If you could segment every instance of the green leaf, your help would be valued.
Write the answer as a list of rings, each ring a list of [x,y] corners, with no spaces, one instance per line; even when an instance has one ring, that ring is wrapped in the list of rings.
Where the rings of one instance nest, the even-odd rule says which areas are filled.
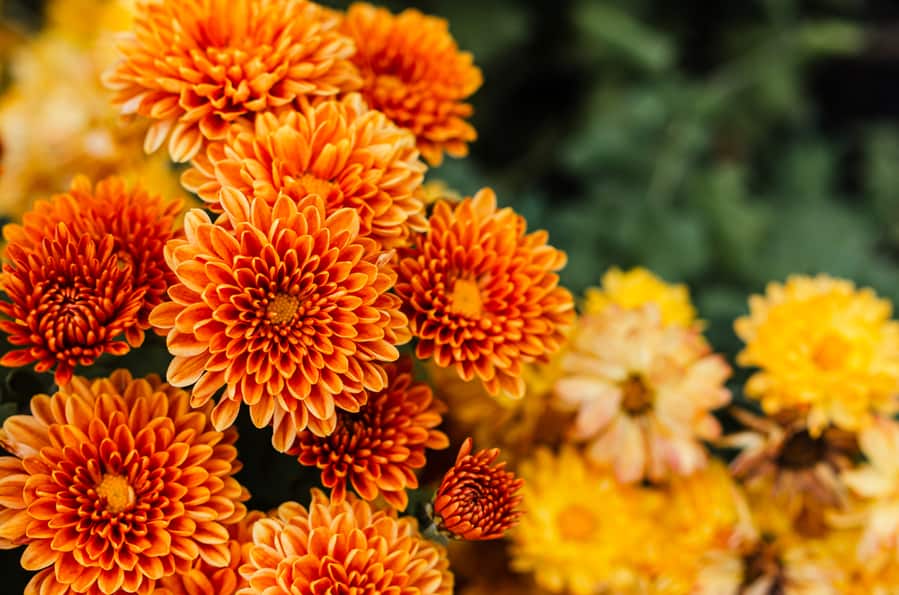
[[[670,68],[676,57],[676,51],[670,40],[662,34],[655,31],[626,12],[608,3],[591,0],[581,0],[574,5],[572,20],[581,30],[585,39],[589,41],[588,48],[599,54],[607,54],[652,72],[657,72]]]

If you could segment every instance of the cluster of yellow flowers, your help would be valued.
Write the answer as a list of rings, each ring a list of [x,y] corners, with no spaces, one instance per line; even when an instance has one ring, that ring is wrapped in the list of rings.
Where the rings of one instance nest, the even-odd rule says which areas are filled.
[[[721,356],[711,354],[685,286],[669,285],[645,269],[607,271],[600,287],[587,290],[581,315],[562,351],[528,378],[528,393],[521,402],[502,395],[489,401],[474,387],[461,391],[456,380],[433,376],[450,406],[466,412],[450,419],[451,434],[471,432],[506,448],[525,482],[523,504],[527,513],[510,537],[506,556],[495,564],[493,578],[479,578],[465,594],[496,592],[511,583],[522,593],[619,594],[889,594],[899,592],[899,424],[891,417],[899,403],[899,346],[890,304],[867,289],[825,275],[796,277],[769,285],[765,294],[750,297],[750,314],[735,321],[735,332],[746,343],[736,362],[752,373],[741,388],[747,405],[735,406],[724,384],[732,372]],[[470,553],[453,551],[463,569]],[[733,430],[724,433],[712,410]],[[530,583],[513,573],[530,573]]]
[[[0,364],[53,373],[54,393],[32,395],[29,411],[4,420],[0,439],[0,549],[22,548],[21,567],[34,573],[25,593],[180,595],[374,594],[769,595],[899,593],[899,352],[899,326],[887,301],[842,279],[798,276],[770,285],[733,327],[745,345],[734,363],[748,371],[744,384],[732,379],[732,365],[707,342],[686,286],[669,284],[645,269],[611,269],[579,305],[558,280],[567,257],[486,188],[465,199],[425,175],[446,156],[463,157],[476,137],[468,99],[483,82],[471,55],[459,50],[444,21],[410,9],[398,14],[360,2],[341,12],[304,0],[58,0],[48,5],[48,28],[13,50],[12,85],[0,99],[0,210],[7,219],[0,288],[0,327],[10,346]],[[235,421],[242,410],[271,436],[272,452],[287,453],[314,475],[320,487],[268,511],[257,510],[242,477]],[[169,367],[141,378],[124,369],[92,381],[80,375],[100,358],[142,348],[151,332],[165,338]],[[459,454],[434,475],[433,454],[452,444]]]

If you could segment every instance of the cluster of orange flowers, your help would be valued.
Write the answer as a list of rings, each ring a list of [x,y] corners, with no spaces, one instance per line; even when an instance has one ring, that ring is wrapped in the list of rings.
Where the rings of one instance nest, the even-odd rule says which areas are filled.
[[[425,175],[446,155],[462,157],[475,137],[468,100],[482,82],[471,55],[459,50],[444,21],[409,9],[397,15],[361,2],[340,13],[306,0],[136,0],[130,32],[120,37],[118,57],[103,78],[113,105],[143,134],[145,151],[181,163],[180,185],[204,207],[189,209],[123,177],[75,178],[68,190],[34,203],[18,223],[6,225],[0,288],[0,326],[10,346],[0,365],[53,373],[54,389],[31,397],[30,412],[6,418],[0,433],[0,549],[21,548],[29,595],[277,595],[392,594],[750,595],[899,594],[899,328],[889,303],[868,290],[826,276],[790,278],[749,299],[749,313],[734,324],[745,346],[735,362],[754,371],[742,385],[731,380],[732,367],[707,341],[686,287],[669,285],[645,269],[609,270],[576,311],[572,294],[558,283],[567,257],[487,188],[462,199]],[[268,511],[257,510],[242,480],[235,422],[243,409],[253,425],[271,435],[271,445],[316,478],[318,487]],[[171,356],[164,376],[137,377],[124,368],[97,379],[97,363],[142,347],[150,330]],[[734,388],[748,399],[730,407]],[[729,467],[717,455],[731,448]]]
[[[557,352],[574,317],[573,296],[558,284],[565,257],[509,208],[499,208],[490,188],[460,201],[439,201],[429,215],[423,185],[427,164],[465,155],[475,134],[466,100],[482,84],[480,71],[449,35],[446,22],[410,9],[398,15],[361,3],[341,13],[305,0],[139,0],[130,33],[119,39],[120,59],[102,77],[122,115],[147,120],[146,153],[166,145],[172,161],[189,163],[180,180],[206,207],[188,210],[115,176],[95,182],[79,176],[67,191],[35,203],[19,224],[6,225],[0,325],[12,346],[0,364],[53,372],[58,391],[32,397],[30,414],[10,416],[0,431],[0,444],[11,456],[0,458],[0,548],[24,547],[22,567],[36,572],[26,593],[150,594],[359,593],[450,594],[454,583],[443,542],[448,538],[499,539],[519,519],[522,481],[496,461],[498,450],[474,452],[468,440],[428,506],[430,528],[403,513],[430,451],[451,445],[441,426],[446,407],[416,375],[404,345],[415,340],[414,355],[469,380],[476,377],[490,393],[524,393],[523,369]],[[331,492],[313,491],[308,507],[290,501],[270,512],[247,511],[248,490],[239,483],[235,421],[243,404],[257,428],[270,428],[273,448],[320,472],[320,483]],[[142,346],[148,329],[164,337],[171,358],[165,383],[158,377],[134,378],[126,369],[93,381],[76,375],[76,369]]]

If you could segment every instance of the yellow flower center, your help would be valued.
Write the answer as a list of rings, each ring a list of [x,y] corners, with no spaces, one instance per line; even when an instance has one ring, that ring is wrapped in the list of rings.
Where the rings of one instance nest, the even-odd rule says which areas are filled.
[[[327,199],[335,191],[339,192],[339,188],[333,183],[329,181],[321,179],[311,174],[303,174],[296,182],[299,198],[309,194],[315,194],[319,196],[323,199]]]
[[[295,296],[284,294],[278,294],[268,304],[266,312],[269,319],[272,323],[278,324],[290,321],[294,316],[299,308],[300,300]]]
[[[622,392],[622,398],[621,405],[624,411],[630,415],[634,416],[644,414],[652,407],[653,401],[653,396],[652,391],[648,388],[640,375],[631,375],[619,385]]]
[[[480,289],[475,281],[468,279],[457,279],[454,283],[449,307],[450,311],[466,316],[475,317],[480,316],[483,312],[483,303]]]
[[[844,366],[848,356],[850,347],[849,343],[842,337],[836,334],[830,333],[819,340],[812,353],[812,360],[821,370],[833,370],[838,369]]]
[[[595,514],[589,508],[576,504],[572,504],[559,511],[556,517],[556,522],[560,535],[564,541],[571,542],[585,542],[590,540],[596,531],[598,524]]]
[[[105,503],[105,509],[111,513],[120,513],[128,509],[134,505],[136,496],[133,488],[124,477],[119,475],[105,474],[100,483],[96,487],[96,493]]]

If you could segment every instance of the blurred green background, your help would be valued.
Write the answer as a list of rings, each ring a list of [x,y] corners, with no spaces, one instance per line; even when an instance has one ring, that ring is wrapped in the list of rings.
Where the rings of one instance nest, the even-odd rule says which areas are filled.
[[[570,255],[562,280],[576,293],[597,282],[606,267],[643,265],[671,281],[688,283],[715,348],[732,356],[739,348],[731,321],[746,310],[746,296],[791,273],[829,272],[868,285],[896,302],[899,291],[899,3],[882,0],[680,0],[431,0],[383,3],[395,11],[410,6],[447,18],[461,47],[472,52],[484,72],[485,85],[472,99],[479,136],[467,160],[451,160],[429,174],[468,195],[486,184],[495,188],[502,203],[517,208],[534,228],[549,228],[552,242]],[[266,508],[303,492],[316,474],[304,474],[292,458],[272,453],[267,432],[253,431],[242,418],[241,458],[249,464],[240,479],[255,489],[253,507]],[[94,376],[124,365],[137,373],[164,372],[168,355],[158,339],[123,359],[106,359],[89,371]],[[30,394],[50,387],[46,379],[23,371],[10,374],[0,386],[5,414],[23,406]],[[4,19],[19,29],[36,32],[42,21],[41,2],[3,0]],[[5,552],[0,559],[5,580],[0,593],[19,593],[27,577],[18,568],[18,552]]]

